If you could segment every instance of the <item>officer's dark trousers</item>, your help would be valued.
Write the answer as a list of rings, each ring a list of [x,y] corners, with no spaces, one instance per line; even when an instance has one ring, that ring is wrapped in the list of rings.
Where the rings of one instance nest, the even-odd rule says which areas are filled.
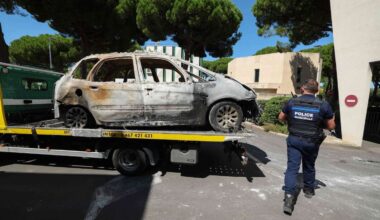
[[[306,139],[290,135],[287,139],[287,157],[288,155],[287,169],[285,173],[285,192],[293,194],[297,191],[297,177],[301,162],[302,161],[303,174],[304,188],[315,188],[315,162],[318,155],[319,147],[320,143],[316,143],[316,142],[310,139]]]

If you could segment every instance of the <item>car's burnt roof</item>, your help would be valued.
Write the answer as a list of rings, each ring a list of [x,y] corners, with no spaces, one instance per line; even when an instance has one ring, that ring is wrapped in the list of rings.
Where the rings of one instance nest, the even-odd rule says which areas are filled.
[[[97,58],[99,59],[114,58],[129,56],[136,55],[145,56],[164,57],[170,59],[175,62],[179,61],[186,64],[195,66],[204,72],[212,73],[210,74],[214,75],[215,73],[199,65],[190,62],[183,59],[160,52],[146,51],[137,51],[133,52],[117,52],[98,54],[94,54],[84,57],[82,60]]]
[[[148,56],[150,55],[154,56],[158,56],[170,58],[175,58],[175,57],[159,52],[138,51],[137,51],[133,52],[116,52],[99,54],[95,54],[89,55],[83,58],[84,59],[101,58],[99,59],[109,58],[113,58],[129,56],[136,55],[144,55]]]

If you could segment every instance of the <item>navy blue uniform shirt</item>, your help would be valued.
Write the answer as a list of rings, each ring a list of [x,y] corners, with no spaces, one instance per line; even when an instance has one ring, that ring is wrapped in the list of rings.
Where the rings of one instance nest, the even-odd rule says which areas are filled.
[[[320,108],[320,115],[322,119],[327,120],[332,119],[334,115],[331,107],[329,103],[325,101],[324,100]],[[282,112],[286,114],[287,116],[289,115],[291,110],[290,107],[292,103],[293,99],[290,99],[284,106],[282,110]],[[309,94],[304,94],[306,95],[302,95],[303,98],[313,100],[317,98],[313,95]]]

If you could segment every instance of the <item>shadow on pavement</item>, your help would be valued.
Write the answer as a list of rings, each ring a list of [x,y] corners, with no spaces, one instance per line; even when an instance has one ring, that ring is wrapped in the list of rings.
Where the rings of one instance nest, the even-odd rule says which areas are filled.
[[[303,177],[303,173],[298,173],[297,176],[297,189],[295,195],[295,201],[294,205],[296,205],[298,198],[304,186]],[[315,190],[320,188],[322,187],[326,187],[327,185],[321,181],[317,179],[315,181]],[[284,187],[283,185],[283,189],[284,191]],[[295,207],[296,209],[296,206]]]
[[[304,185],[303,178],[303,173],[298,173],[297,176],[297,186],[299,189],[303,189]],[[317,179],[315,179],[315,189],[318,189],[322,187],[326,187],[327,185],[321,181]]]
[[[268,156],[265,151],[262,150],[256,146],[250,144],[244,143],[243,144],[243,145],[248,153],[253,157],[254,157],[256,163],[259,163],[266,164],[270,162],[270,158],[269,160]]]
[[[143,176],[131,177],[126,177],[118,175],[109,175],[46,173],[36,173],[0,172],[0,207],[1,219],[101,219],[142,219],[150,192],[151,186],[154,182],[154,172],[150,172]],[[169,164],[165,167],[158,167],[158,170],[165,170],[169,172],[180,172],[182,176],[204,178],[210,175],[245,177],[249,182],[255,177],[261,177],[265,176],[258,166],[256,161],[249,161],[248,166],[243,166],[237,156],[232,152],[226,153],[226,149],[217,144],[211,143],[201,145],[198,165],[189,166]],[[10,154],[0,154],[0,166],[5,167],[10,164],[26,164],[56,167],[111,169],[105,161],[75,158]],[[247,145],[248,151],[264,164],[269,162],[266,153],[255,146]]]
[[[153,176],[126,177],[122,176],[100,175],[43,174],[35,173],[8,173],[0,172],[0,210],[2,219],[84,219],[88,220],[97,219],[142,219],[149,194]]]
[[[0,154],[0,167],[5,166],[12,164],[27,164],[45,166],[57,167],[78,168],[86,168],[106,170],[115,170],[109,160],[103,160],[83,158],[70,157],[50,156],[40,155],[20,154],[6,153]]]

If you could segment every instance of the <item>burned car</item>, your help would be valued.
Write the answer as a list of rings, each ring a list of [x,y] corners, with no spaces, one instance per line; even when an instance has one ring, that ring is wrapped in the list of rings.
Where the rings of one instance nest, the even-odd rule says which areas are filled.
[[[245,119],[249,118],[253,119],[259,114],[259,108],[256,101],[256,94],[252,89],[227,76],[212,72],[204,68],[181,59],[159,53],[145,52],[136,52],[132,53],[115,53],[92,55],[86,57],[81,60],[63,77],[56,83],[55,96],[55,117],[64,120],[66,126],[79,128],[99,126],[108,127],[148,127],[197,126],[211,126],[214,130],[227,132],[237,130]],[[194,70],[197,70],[198,75],[193,74]]]

